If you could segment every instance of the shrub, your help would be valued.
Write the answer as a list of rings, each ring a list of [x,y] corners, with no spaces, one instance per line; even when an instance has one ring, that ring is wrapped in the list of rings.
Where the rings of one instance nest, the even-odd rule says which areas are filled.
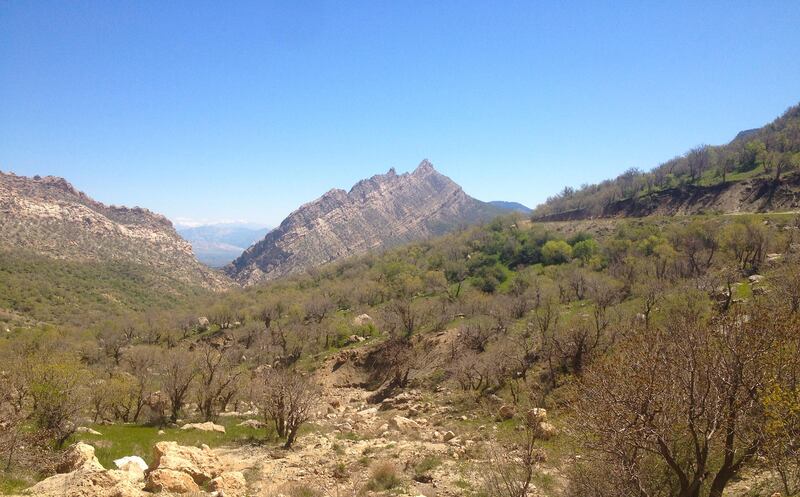
[[[391,462],[380,462],[373,466],[371,473],[371,477],[366,486],[367,490],[374,491],[381,491],[388,490],[402,486],[402,479],[396,467]]]
[[[568,243],[562,240],[551,240],[546,242],[542,248],[542,257],[545,264],[561,264],[570,261],[573,255],[573,250]]]

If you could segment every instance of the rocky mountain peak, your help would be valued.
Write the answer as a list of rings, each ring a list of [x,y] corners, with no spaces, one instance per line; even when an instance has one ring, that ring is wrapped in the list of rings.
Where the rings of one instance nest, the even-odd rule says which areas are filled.
[[[290,215],[261,241],[251,247],[225,269],[226,273],[242,284],[249,285],[302,271],[308,268],[343,258],[440,234],[459,226],[488,219],[498,214],[501,210],[466,195],[460,186],[447,177],[437,172],[428,160],[423,160],[412,173],[397,174],[393,167],[386,173],[376,175],[358,182],[348,191],[332,190],[316,200],[304,205]]]
[[[418,175],[422,175],[434,173],[439,173],[435,169],[432,163],[427,159],[423,159],[414,171],[413,174]]]

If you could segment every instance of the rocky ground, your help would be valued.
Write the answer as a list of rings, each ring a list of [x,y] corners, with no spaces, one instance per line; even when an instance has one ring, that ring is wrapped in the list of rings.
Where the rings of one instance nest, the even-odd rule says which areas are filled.
[[[524,416],[509,406],[501,406],[492,416],[484,416],[485,408],[465,409],[453,403],[454,393],[443,387],[431,392],[409,388],[377,404],[367,401],[372,392],[352,385],[359,372],[351,364],[335,368],[331,366],[342,358],[331,358],[316,374],[325,394],[309,430],[299,438],[292,449],[285,450],[275,445],[254,443],[215,448],[182,446],[170,441],[158,442],[154,448],[153,462],[149,468],[140,467],[145,461],[116,461],[118,468],[106,469],[99,464],[90,445],[79,443],[68,450],[60,473],[41,482],[29,489],[29,494],[41,496],[98,496],[121,497],[146,496],[152,492],[201,495],[287,497],[310,496],[395,495],[437,497],[479,495],[494,441],[503,432],[515,433],[515,419]],[[260,426],[261,418],[250,412],[225,414],[240,417],[247,425]],[[558,473],[543,462],[538,472],[550,481],[562,479]],[[214,430],[223,427],[209,423],[187,425],[183,428]],[[547,437],[554,435],[555,429],[548,423],[543,423]]]

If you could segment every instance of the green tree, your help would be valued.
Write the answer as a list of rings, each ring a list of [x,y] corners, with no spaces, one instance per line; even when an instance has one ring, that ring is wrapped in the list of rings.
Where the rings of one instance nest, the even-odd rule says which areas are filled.
[[[577,259],[581,260],[582,264],[587,264],[600,252],[600,247],[597,241],[593,239],[587,239],[575,243],[572,248],[572,256]]]
[[[572,259],[573,253],[572,247],[565,240],[551,240],[546,242],[542,248],[542,257],[545,264],[559,264],[568,262]]]

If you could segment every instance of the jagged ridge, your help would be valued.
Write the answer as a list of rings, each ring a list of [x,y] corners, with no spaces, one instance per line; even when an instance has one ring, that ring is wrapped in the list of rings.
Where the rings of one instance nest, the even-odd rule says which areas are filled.
[[[287,217],[278,228],[268,234],[225,268],[225,272],[241,284],[248,285],[303,271],[308,268],[346,257],[444,233],[456,227],[488,219],[504,211],[468,196],[454,181],[436,171],[431,163],[424,159],[413,172],[398,175],[394,169],[358,182],[347,192],[340,189],[331,190],[316,200],[302,206]]]

